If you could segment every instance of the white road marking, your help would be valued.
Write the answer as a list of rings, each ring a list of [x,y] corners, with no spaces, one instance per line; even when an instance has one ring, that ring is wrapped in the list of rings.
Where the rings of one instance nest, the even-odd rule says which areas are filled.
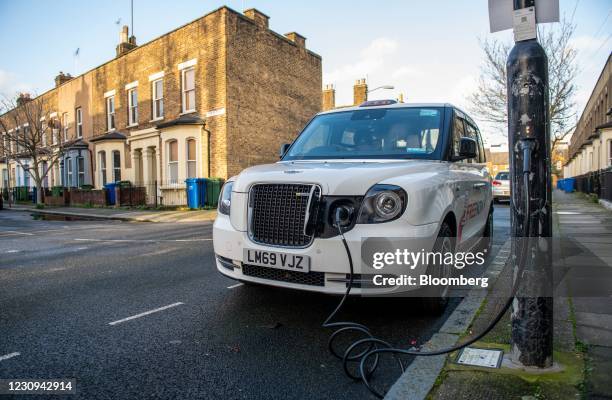
[[[144,312],[133,316],[128,317],[115,321],[109,323],[109,325],[114,325],[145,316],[154,313],[168,309],[174,307],[184,304],[185,303],[179,302],[172,304],[155,309]]]
[[[11,231],[0,231],[0,234],[18,235],[34,236],[33,235],[35,234],[27,232]]]
[[[72,239],[76,241],[101,242],[106,242],[129,243],[146,243],[169,242],[191,242],[212,241],[212,238],[192,239],[100,239],[78,238]]]
[[[227,289],[231,289],[242,286],[245,284],[243,283],[237,283],[239,284],[232,285],[227,287]]]
[[[12,249],[14,250],[8,250],[4,252],[6,253],[17,253],[21,251],[19,250],[18,250]]]
[[[18,352],[15,352],[1,356],[0,357],[0,361],[3,361],[20,355],[20,353]]]

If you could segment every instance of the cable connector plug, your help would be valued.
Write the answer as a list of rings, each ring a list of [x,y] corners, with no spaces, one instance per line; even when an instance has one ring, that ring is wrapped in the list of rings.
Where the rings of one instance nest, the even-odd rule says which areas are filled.
[[[531,173],[531,158],[532,153],[536,150],[537,146],[537,141],[533,138],[523,138],[518,141],[515,147],[515,152],[522,152],[523,156],[523,167],[522,169],[523,173]]]

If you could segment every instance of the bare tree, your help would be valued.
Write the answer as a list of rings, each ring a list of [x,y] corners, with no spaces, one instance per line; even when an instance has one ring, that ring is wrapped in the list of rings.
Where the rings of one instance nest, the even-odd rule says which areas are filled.
[[[575,102],[574,98],[577,88],[575,82],[577,72],[576,59],[577,51],[570,42],[576,27],[573,23],[564,19],[558,29],[538,27],[539,41],[547,54],[549,69],[549,109],[551,138],[553,150],[575,127],[576,121]],[[506,86],[507,80],[506,61],[513,44],[493,39],[486,39],[480,43],[485,56],[481,71],[477,90],[468,97],[470,110],[477,118],[490,123],[501,131],[506,132],[508,124],[507,109],[507,95]]]
[[[52,111],[47,102],[41,96],[33,99],[28,95],[22,94],[15,98],[4,98],[0,103],[5,113],[0,116],[0,135],[3,151],[7,164],[12,161],[19,165],[34,181],[37,191],[36,204],[42,204],[42,196],[43,182],[54,166],[59,164],[69,143],[61,135],[61,122],[56,118],[49,118]]]

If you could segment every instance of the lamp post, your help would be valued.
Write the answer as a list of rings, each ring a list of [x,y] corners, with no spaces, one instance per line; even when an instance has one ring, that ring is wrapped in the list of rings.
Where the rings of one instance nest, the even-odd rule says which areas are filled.
[[[368,90],[367,93],[369,94],[377,90],[381,89],[385,89],[390,90],[394,89],[394,86],[390,85],[383,85],[378,87],[377,87],[373,89]]]

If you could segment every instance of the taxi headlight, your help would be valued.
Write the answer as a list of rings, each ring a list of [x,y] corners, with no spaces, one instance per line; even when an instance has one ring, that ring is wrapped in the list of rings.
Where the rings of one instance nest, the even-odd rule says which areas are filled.
[[[369,189],[361,205],[357,222],[362,224],[387,222],[399,218],[405,209],[407,201],[407,194],[401,187],[393,185],[379,184]]]

